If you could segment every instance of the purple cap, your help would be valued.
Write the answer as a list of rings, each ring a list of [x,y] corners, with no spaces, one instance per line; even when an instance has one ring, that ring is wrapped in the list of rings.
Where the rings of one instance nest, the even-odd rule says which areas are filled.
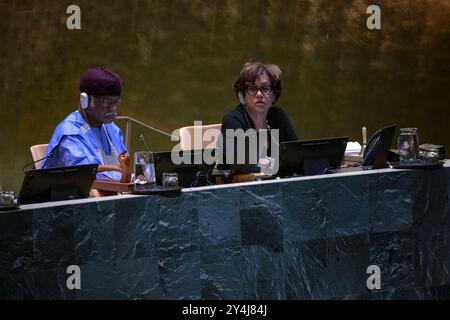
[[[94,68],[87,70],[81,78],[79,88],[80,92],[84,92],[89,95],[98,96],[121,96],[121,79],[118,75],[107,69],[103,67],[98,68]]]

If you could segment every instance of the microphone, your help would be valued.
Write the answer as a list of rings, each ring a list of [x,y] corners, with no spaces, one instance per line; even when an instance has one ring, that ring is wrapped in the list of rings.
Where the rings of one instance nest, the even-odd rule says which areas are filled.
[[[149,152],[150,152],[148,147],[144,139],[144,137],[142,133],[139,135],[139,139],[144,146],[146,151]]]
[[[39,162],[47,159],[51,159],[54,155],[55,153],[55,149],[53,149],[48,155],[42,158],[27,164],[23,166],[23,169],[22,169],[25,174],[25,168],[27,168],[27,167],[35,164]]]
[[[366,148],[367,144],[367,131],[366,127],[362,127],[362,134],[363,144],[361,150],[360,155],[364,155],[364,152]]]

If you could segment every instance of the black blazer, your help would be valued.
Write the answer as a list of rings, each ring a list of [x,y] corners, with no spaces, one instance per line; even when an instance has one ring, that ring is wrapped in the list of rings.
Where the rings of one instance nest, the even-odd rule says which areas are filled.
[[[222,163],[225,164],[218,167],[222,169],[230,169],[230,165],[236,163],[237,156],[236,153],[236,142],[235,145],[235,159],[233,163],[226,163],[226,129],[241,129],[245,131],[251,128],[256,129],[251,118],[247,113],[243,105],[239,104],[233,110],[229,112],[223,117],[221,130],[223,139],[218,146],[219,156],[222,155]],[[279,129],[279,143],[289,141],[293,141],[298,140],[298,138],[288,115],[283,109],[272,105],[269,110],[267,115],[268,129]],[[248,146],[246,146],[246,159],[248,159]]]

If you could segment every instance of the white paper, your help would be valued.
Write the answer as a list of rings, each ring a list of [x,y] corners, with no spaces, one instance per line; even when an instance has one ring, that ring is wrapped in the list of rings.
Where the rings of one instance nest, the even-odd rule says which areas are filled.
[[[355,142],[348,142],[346,147],[345,154],[346,155],[356,155],[360,153],[362,147],[358,142],[354,141]]]

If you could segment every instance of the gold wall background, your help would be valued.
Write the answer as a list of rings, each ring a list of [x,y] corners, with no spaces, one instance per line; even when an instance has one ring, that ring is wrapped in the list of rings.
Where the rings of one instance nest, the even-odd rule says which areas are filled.
[[[420,143],[444,144],[450,154],[449,116],[450,96],[450,0],[204,0],[100,1],[0,0],[0,186],[19,192],[23,165],[31,160],[28,146],[48,142],[56,125],[78,105],[78,79],[88,67],[104,65],[123,76],[124,92],[119,114],[131,116],[169,132],[179,127],[193,124],[193,120],[202,120],[204,124],[220,122],[223,114],[237,104],[230,87],[244,62],[252,59],[279,64],[284,72],[285,88],[278,104],[288,111],[300,137],[304,139],[344,135],[361,142],[361,126],[367,126],[369,135],[379,128],[392,123],[401,127],[410,126],[419,127]],[[131,150],[140,149],[136,136],[143,131],[151,150],[169,150],[174,143],[162,135],[135,128]],[[82,30],[71,31],[66,28],[66,8],[72,4],[80,5],[82,14]],[[382,12],[382,29],[374,31],[366,29],[366,8],[372,4],[380,5]]]

